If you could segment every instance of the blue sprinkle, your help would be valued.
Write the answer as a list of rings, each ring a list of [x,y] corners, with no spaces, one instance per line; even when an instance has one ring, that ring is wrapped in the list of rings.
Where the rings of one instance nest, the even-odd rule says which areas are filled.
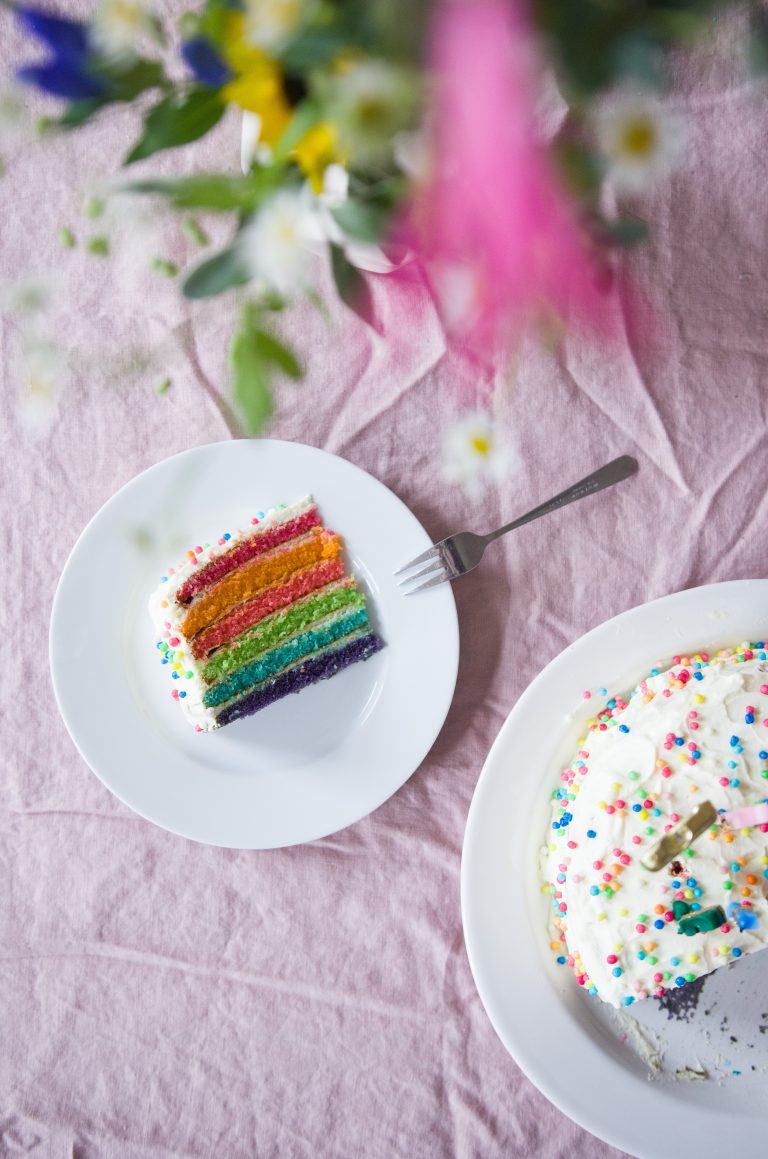
[[[636,957],[637,955],[638,960],[644,960],[646,956],[646,951],[642,950],[640,950],[641,951],[638,951]]]
[[[702,891],[701,887],[697,887],[693,889],[694,896],[698,898],[702,896]]]
[[[591,829],[587,831],[586,836],[591,839],[596,837],[596,831],[595,831]]]
[[[674,889],[679,889],[680,887],[680,882],[678,881],[672,881],[670,886]]]
[[[616,966],[612,969],[612,973],[614,977],[620,977],[622,974],[622,970],[620,966]]]
[[[730,782],[730,786],[734,788],[738,788],[740,785],[740,780],[737,778],[733,778]]]
[[[759,649],[761,649],[765,647],[765,645],[763,641],[758,641],[760,642],[755,642],[754,647],[754,648]]]
[[[265,515],[263,511],[259,511],[258,513],[257,511],[257,518],[261,519],[262,520],[264,519]]]
[[[690,905],[691,911],[695,912],[701,910],[701,905],[697,902],[691,902]],[[701,895],[701,890],[699,890],[697,894]]]
[[[765,651],[759,653],[759,659],[764,660],[768,657]]]
[[[642,810],[643,806],[639,804],[634,804],[632,807],[632,811],[636,812],[640,812]]]
[[[566,880],[566,874],[561,872],[557,874],[556,880],[559,882],[565,882]]]
[[[167,657],[163,657],[161,660],[161,664],[163,665],[167,665],[169,661],[168,661]]]
[[[627,996],[622,999],[623,1005],[628,1006],[634,1003],[635,999],[634,996]]]
[[[768,759],[768,754],[765,750],[761,750],[758,755],[761,760],[763,760]]]
[[[607,702],[607,707],[611,709],[615,707],[616,703],[616,701],[614,697]]]
[[[738,863],[732,863],[730,867],[732,872],[734,873],[738,873],[740,871],[741,867]]]
[[[559,830],[561,824],[557,821],[553,821],[552,824],[552,829],[555,830]],[[176,676],[175,672],[173,676]]]
[[[754,724],[754,714],[748,712],[745,716],[745,723],[750,724]]]
[[[572,819],[572,814],[569,812],[564,812],[561,817],[561,825],[563,820],[567,822],[565,823],[569,823]]]
[[[727,767],[731,768],[729,769],[734,769],[738,767],[737,762],[732,760],[727,763]]]
[[[186,691],[180,691],[179,694],[179,698],[185,698],[187,694]]]
[[[623,733],[627,733],[631,730],[629,730],[628,726],[627,726],[623,724],[619,726],[619,731]]]
[[[225,541],[229,541],[231,539],[231,535],[229,533],[225,533],[222,537]]]
[[[685,985],[686,980],[683,976],[679,976],[675,978],[675,983],[677,987],[681,987]]]
[[[653,816],[657,816],[655,817],[661,816],[661,809],[657,807],[653,807],[655,808],[651,811]]]
[[[658,676],[660,670],[657,668],[652,668],[650,674],[653,677]]]
[[[175,671],[171,673],[173,679],[177,679],[179,678],[179,674]]]
[[[739,737],[733,734],[730,738],[729,743],[731,747],[736,747],[739,743]]]
[[[560,965],[564,965],[566,962],[566,957],[561,955],[556,958],[556,962]]]
[[[742,950],[738,947],[734,947],[732,950],[732,956],[739,958],[742,954]],[[733,1073],[739,1073],[738,1071]]]
[[[654,927],[657,929],[663,929],[665,924],[663,920],[659,919],[654,920]]]
[[[595,896],[599,894],[599,887],[592,885],[589,890],[590,895]]]
[[[682,737],[676,737],[674,742],[677,747],[682,746],[684,743],[684,738]]]
[[[697,879],[691,877],[691,878],[686,879],[686,885],[691,888],[695,887],[697,884]]]
[[[162,576],[160,580],[161,583],[164,583],[168,581],[168,577],[166,576]]]
[[[598,992],[597,988],[593,985],[588,989],[588,994],[593,997],[597,996]]]
[[[699,681],[703,680],[703,674],[701,671],[697,671],[693,673],[695,679]]]
[[[156,645],[156,647],[158,650],[162,649],[163,643],[162,641],[158,641]]]
[[[680,962],[679,958],[675,956],[674,956],[670,958],[670,962],[672,966],[678,966]]]
[[[697,760],[701,758],[701,754],[700,750],[696,749],[694,749],[691,754],[693,758]]]

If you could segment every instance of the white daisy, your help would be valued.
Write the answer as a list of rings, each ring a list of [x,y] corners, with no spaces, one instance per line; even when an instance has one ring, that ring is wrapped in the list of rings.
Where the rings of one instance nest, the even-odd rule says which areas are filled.
[[[245,9],[245,35],[249,43],[270,54],[278,52],[286,45],[305,22],[315,5],[311,0],[246,0]]]
[[[145,35],[155,35],[157,26],[153,10],[147,0],[102,0],[91,25],[91,37],[95,48],[106,57],[112,60],[124,60],[138,54],[141,41]]]
[[[475,410],[460,415],[444,430],[443,443],[442,474],[446,482],[460,485],[469,497],[477,500],[490,482],[504,477],[514,465],[515,457],[511,447],[500,440],[492,417],[487,411]]]
[[[282,295],[288,296],[302,289],[306,284],[310,254],[309,244],[316,235],[313,219],[313,207],[306,191],[283,190],[277,193],[264,204],[255,217],[240,233],[240,250],[246,265],[252,276],[262,281]]]
[[[412,127],[418,114],[420,93],[415,74],[408,69],[380,60],[362,60],[342,69],[328,83],[326,96],[328,117],[337,127],[340,147],[352,161],[374,163],[388,157],[392,150],[392,139],[398,132]]]
[[[682,159],[686,140],[685,123],[681,117],[650,95],[619,94],[598,109],[595,115],[595,126],[598,144],[605,161],[607,173],[618,192],[636,193],[647,189],[661,176],[675,167]]]
[[[47,433],[57,413],[59,399],[65,384],[67,374],[66,357],[63,351],[51,343],[40,339],[25,342],[18,359],[17,372],[20,381],[17,402],[17,419],[30,438],[38,438]]]

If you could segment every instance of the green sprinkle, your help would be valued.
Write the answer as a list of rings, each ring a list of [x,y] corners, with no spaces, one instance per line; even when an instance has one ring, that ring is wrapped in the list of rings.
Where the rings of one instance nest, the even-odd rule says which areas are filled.
[[[646,827],[645,832],[646,836],[653,836],[655,832],[655,828],[648,826],[650,827]]]
[[[172,385],[172,379],[168,377],[159,382],[154,389],[156,394],[159,396],[166,394]]]
[[[723,883],[723,888],[728,891],[732,890],[734,884],[730,881],[726,881],[724,882]]]
[[[696,976],[694,973],[690,972],[685,975],[685,977],[687,982],[691,982],[695,980]]]
[[[89,199],[84,208],[85,216],[92,220],[95,220],[102,216],[105,210],[106,206],[105,200],[95,197]]]
[[[183,231],[188,238],[197,245],[204,246],[208,245],[210,240],[206,232],[197,220],[192,217],[186,217],[182,224]]]
[[[153,270],[171,278],[175,277],[179,271],[178,265],[170,260],[159,257],[154,257],[150,266]]]
[[[640,777],[640,773],[636,771],[630,771],[628,774],[629,779],[633,781],[637,781]]]
[[[107,256],[109,253],[109,240],[104,236],[97,236],[90,239],[87,243],[87,250],[92,254],[98,256]]]
[[[760,776],[764,779],[768,779],[768,769],[764,769],[760,770]]]
[[[58,236],[61,243],[66,249],[73,249],[76,245],[76,238],[73,232],[66,226],[62,226],[59,230]]]
[[[695,856],[695,852],[693,848],[689,848],[684,851],[684,855],[689,858],[691,858]]]
[[[608,886],[606,886],[604,892],[606,897],[612,897],[614,893],[614,891],[612,887]]]
[[[672,977],[672,975],[671,971],[663,971],[663,978],[666,982],[667,981]]]
[[[650,965],[656,965],[658,961],[657,957],[650,955],[652,956],[648,956],[647,961]]]

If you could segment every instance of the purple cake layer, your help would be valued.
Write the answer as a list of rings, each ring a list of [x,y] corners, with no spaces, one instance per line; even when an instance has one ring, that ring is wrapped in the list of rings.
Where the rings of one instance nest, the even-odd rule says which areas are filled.
[[[350,665],[367,659],[382,648],[382,641],[374,633],[357,637],[342,647],[309,659],[298,667],[288,670],[222,710],[217,716],[217,723],[222,726],[244,717],[251,715],[288,694],[295,693],[312,684],[331,677]]]

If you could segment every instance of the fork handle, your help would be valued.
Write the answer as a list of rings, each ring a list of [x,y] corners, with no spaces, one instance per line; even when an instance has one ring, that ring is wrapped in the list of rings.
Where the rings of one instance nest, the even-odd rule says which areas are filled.
[[[632,456],[621,456],[579,481],[548,501],[536,507],[524,515],[492,532],[483,536],[487,544],[511,531],[567,505],[613,485],[633,475],[638,469],[638,462]]]

